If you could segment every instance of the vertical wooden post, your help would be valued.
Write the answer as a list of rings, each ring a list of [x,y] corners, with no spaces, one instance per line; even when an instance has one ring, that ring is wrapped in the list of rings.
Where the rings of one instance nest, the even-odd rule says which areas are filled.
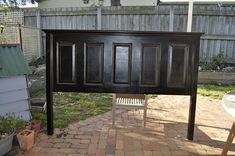
[[[46,90],[47,108],[47,131],[48,135],[52,135],[54,130],[53,125],[53,36],[51,34],[47,34],[46,39],[47,43],[46,44]]]
[[[173,27],[174,25],[174,8],[172,5],[170,8],[169,24],[169,31],[174,31]]]
[[[40,28],[39,33],[39,37],[38,35],[39,43],[39,57],[42,57],[42,40],[41,25],[41,19],[40,10],[37,10],[36,13],[36,25],[39,30]]]
[[[146,121],[147,113],[148,99],[148,95],[144,95],[145,97],[145,104],[144,109],[143,122],[143,127],[146,128]]]
[[[23,53],[23,48],[22,37],[22,33],[21,24],[18,24],[19,35],[20,47]]]
[[[225,144],[221,155],[224,156],[226,156],[229,149],[232,143],[235,136],[235,122],[233,122],[233,124],[230,130],[227,140]]]
[[[113,98],[112,109],[112,128],[116,127],[115,126],[115,117],[116,103],[116,94],[113,94]]]
[[[39,28],[40,30],[41,26],[41,20],[40,11],[39,8],[36,12],[36,24],[37,28]]]
[[[194,134],[195,119],[196,109],[197,91],[198,73],[198,68],[199,56],[200,40],[200,36],[199,38],[192,42],[194,42],[194,43],[191,48],[195,50],[194,55],[191,59],[190,61],[192,62],[191,64],[193,65],[191,73],[192,75],[194,72],[194,76],[191,76],[191,84],[192,82],[191,90],[192,92],[190,96],[189,117],[188,115],[188,130],[187,137],[189,140],[193,140]]]
[[[197,93],[195,91],[190,97],[190,104],[189,111],[188,126],[188,130],[187,137],[189,140],[193,140],[194,132],[195,120],[196,104]]]
[[[102,11],[100,6],[98,7],[97,8],[97,30],[101,30],[102,24],[101,26],[102,22]]]
[[[189,0],[188,13],[187,29],[187,32],[191,32],[192,26],[192,21],[193,7],[193,0]]]

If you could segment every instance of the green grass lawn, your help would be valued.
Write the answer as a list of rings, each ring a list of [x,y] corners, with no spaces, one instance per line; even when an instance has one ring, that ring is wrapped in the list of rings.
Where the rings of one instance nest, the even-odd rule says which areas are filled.
[[[112,105],[112,94],[98,93],[85,93],[57,92],[59,93],[54,93],[53,99],[54,99],[53,105],[54,113],[54,127],[57,128],[63,128],[67,126],[71,122],[79,120],[83,120],[89,117],[94,116],[101,114],[110,110]],[[32,114],[33,118],[42,120],[45,126],[46,120],[46,114],[44,113],[33,112]],[[41,89],[36,92],[32,93],[31,92],[31,97],[44,97],[45,99],[45,89]]]
[[[54,106],[53,104],[54,112],[54,127],[58,128],[62,128],[67,126],[71,122],[79,120],[83,120],[89,117],[94,116],[101,114],[110,110],[112,105],[112,94],[100,93],[67,93],[57,92],[59,93],[54,93]],[[209,98],[218,99],[222,99],[222,98],[224,94],[233,90],[235,91],[235,85],[225,86],[223,86],[215,84],[210,84],[206,85],[198,85],[198,94],[204,96],[208,96]],[[33,112],[32,114],[33,118],[37,119],[41,119],[46,126],[46,114],[44,113],[37,113]],[[31,97],[44,97],[45,99],[45,89],[41,89],[37,91],[32,93],[31,92]],[[149,98],[154,98],[155,96],[153,95]]]
[[[54,110],[55,114],[54,121],[54,126],[57,127],[65,127],[71,122],[75,120],[83,120],[89,117],[98,115],[108,111],[111,109],[112,101],[112,96],[111,94],[91,93],[63,93],[59,92],[61,93],[56,93],[54,97]]]
[[[224,94],[229,92],[231,91],[235,91],[235,85],[229,85],[223,86],[225,85],[212,84],[208,84],[206,85],[198,85],[198,89],[197,92],[198,94],[203,96],[207,96],[214,99],[222,99],[222,98]]]

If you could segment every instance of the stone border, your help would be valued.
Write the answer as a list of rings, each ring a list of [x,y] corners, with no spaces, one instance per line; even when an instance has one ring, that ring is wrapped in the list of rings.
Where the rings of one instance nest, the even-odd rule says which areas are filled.
[[[235,73],[231,73],[219,72],[199,72],[198,79],[198,83],[201,84],[213,82],[216,82],[224,84],[230,84],[235,83]]]

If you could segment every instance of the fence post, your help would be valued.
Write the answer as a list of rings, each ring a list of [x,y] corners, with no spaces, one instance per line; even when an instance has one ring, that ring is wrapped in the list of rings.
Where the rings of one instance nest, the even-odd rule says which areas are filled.
[[[22,37],[22,33],[21,24],[18,24],[19,35],[20,47],[22,51],[23,52],[24,52],[23,49]]]
[[[172,6],[170,6],[170,10],[169,23],[169,31],[174,31],[173,27],[174,25],[174,7]]]
[[[97,30],[101,30],[102,28],[101,29],[102,17],[102,13],[101,15],[102,11],[100,6],[98,7],[97,8],[97,27],[96,28]]]
[[[193,0],[189,0],[188,11],[187,27],[187,32],[191,32],[192,26],[192,21],[193,7]]]
[[[41,19],[40,10],[39,8],[36,12],[36,26],[39,30],[38,41],[39,39],[39,46],[38,44],[39,50],[38,48],[39,52],[38,53],[39,57],[42,57],[42,48],[43,50],[42,45],[42,39],[41,24]]]
[[[40,16],[40,12],[39,8],[36,12],[36,27],[40,29],[41,27],[41,20]]]

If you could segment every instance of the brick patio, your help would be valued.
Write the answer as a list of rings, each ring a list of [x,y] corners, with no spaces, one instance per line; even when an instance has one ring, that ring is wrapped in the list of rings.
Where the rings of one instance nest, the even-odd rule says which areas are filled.
[[[125,156],[153,156],[168,156],[172,155],[176,156],[193,155],[217,155],[221,154],[222,149],[232,124],[232,118],[223,110],[220,100],[212,100],[206,97],[198,96],[195,132],[193,141],[186,140],[189,102],[189,97],[185,96],[159,96],[149,100],[149,103],[147,115],[147,124],[146,129],[142,129],[142,111],[138,110],[134,111],[132,110],[128,111],[120,110],[117,113],[116,124],[116,128],[113,129],[111,125],[111,112],[106,113],[86,120],[70,124],[68,128],[64,129],[55,129],[55,134],[49,137],[45,134],[41,134],[35,146],[28,152],[23,154],[23,155],[34,156],[62,156],[66,155],[73,156],[81,156],[85,155],[92,156]],[[235,154],[235,146],[233,145],[228,155]],[[20,151],[17,155],[22,155]]]

